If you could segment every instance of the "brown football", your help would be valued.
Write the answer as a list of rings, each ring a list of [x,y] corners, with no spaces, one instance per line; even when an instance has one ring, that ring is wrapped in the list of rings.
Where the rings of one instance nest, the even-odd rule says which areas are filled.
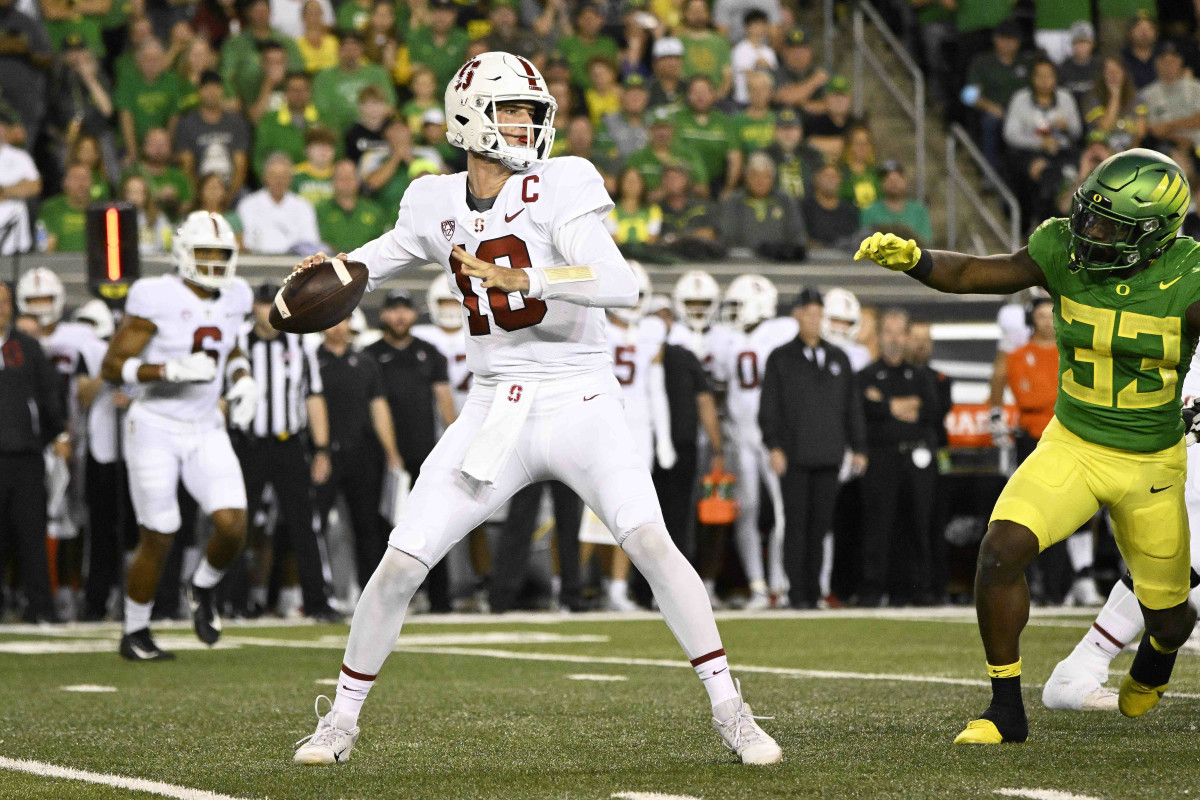
[[[315,262],[310,266],[290,275],[277,294],[269,316],[270,325],[281,331],[296,333],[312,333],[326,330],[349,316],[359,303],[367,287],[368,271],[366,265],[360,262],[331,259]]]

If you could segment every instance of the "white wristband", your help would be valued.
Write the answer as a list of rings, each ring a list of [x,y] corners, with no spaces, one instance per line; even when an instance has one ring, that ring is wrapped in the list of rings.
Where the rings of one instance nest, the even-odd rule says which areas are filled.
[[[226,374],[227,378],[231,383],[234,379],[234,375],[240,370],[251,371],[251,366],[249,360],[244,356],[238,356],[228,361],[226,368]]]
[[[144,363],[141,359],[134,357],[125,359],[121,371],[121,379],[124,384],[135,384],[139,383],[138,374],[138,370]]]

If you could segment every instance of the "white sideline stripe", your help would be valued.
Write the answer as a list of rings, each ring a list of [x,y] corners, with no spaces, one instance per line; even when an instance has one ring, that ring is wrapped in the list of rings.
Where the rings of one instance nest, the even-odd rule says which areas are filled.
[[[1019,788],[1002,788],[994,793],[1010,797],[1028,798],[1032,800],[1102,800],[1093,796],[1076,794],[1059,790],[1047,789]]]
[[[103,685],[81,684],[79,685],[71,685],[58,687],[63,691],[83,693],[101,693],[118,692],[117,687]]]
[[[337,686],[339,682],[338,679],[328,678],[322,678],[314,680],[314,684],[318,685]]]
[[[74,769],[36,761],[13,759],[0,756],[0,768],[31,774],[42,777],[70,780],[153,794],[178,800],[246,800],[228,795],[208,791],[173,785],[167,783]]]
[[[608,674],[595,674],[580,673],[576,674],[568,674],[566,677],[571,680],[584,681],[613,682],[627,681],[629,676]]]
[[[678,795],[653,792],[624,792],[610,795],[613,800],[701,800],[701,798],[687,795]]]
[[[398,643],[409,646],[442,645],[447,646],[481,644],[527,644],[606,643],[610,641],[610,637],[606,635],[582,634],[578,635],[560,634],[548,632],[516,631],[499,631],[495,632],[401,635]],[[320,636],[317,641],[324,643],[334,643],[344,647],[348,638],[345,635]]]

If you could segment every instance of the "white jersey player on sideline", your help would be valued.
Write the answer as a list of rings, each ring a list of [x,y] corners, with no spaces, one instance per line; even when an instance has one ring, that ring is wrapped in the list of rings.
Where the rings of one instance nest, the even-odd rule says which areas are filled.
[[[726,406],[731,425],[739,510],[735,530],[737,549],[752,592],[746,606],[747,611],[770,608],[770,594],[786,599],[788,583],[783,566],[784,508],[779,478],[770,467],[768,451],[764,445],[757,419],[761,394],[761,384],[768,357],[773,350],[795,338],[800,327],[792,316],[776,317],[778,293],[771,281],[760,275],[746,274],[734,279],[725,293],[724,312],[732,331],[714,341],[713,376],[726,387]],[[768,541],[767,556],[769,576],[765,575],[758,526],[760,483],[766,485],[774,513],[774,525]]]
[[[712,366],[712,350],[713,340],[729,332],[729,327],[718,321],[721,307],[721,293],[718,284],[709,273],[702,270],[692,270],[683,274],[677,281],[672,292],[672,304],[676,319],[669,332],[668,343],[685,347],[691,351],[711,373]]]
[[[466,173],[419,177],[406,189],[394,229],[347,256],[368,265],[371,290],[401,270],[435,260],[453,276],[455,296],[463,301],[468,340],[467,363],[474,376],[469,400],[425,463],[386,551],[356,608],[332,709],[319,719],[315,733],[300,742],[294,760],[305,765],[346,762],[359,734],[358,716],[369,689],[397,641],[408,604],[430,569],[451,547],[517,491],[536,480],[559,479],[571,487],[597,513],[650,584],[663,615],[709,693],[714,725],[725,743],[744,763],[776,763],[783,755],[778,745],[757,725],[732,678],[703,584],[667,533],[647,465],[637,453],[621,407],[621,394],[607,349],[604,308],[634,306],[638,283],[603,225],[613,205],[595,168],[582,158],[550,158],[556,104],[538,70],[524,57],[492,51],[466,61],[444,93],[449,142],[469,152]]]
[[[222,216],[200,211],[190,213],[174,236],[173,256],[178,273],[139,279],[129,288],[123,321],[109,346],[101,374],[110,382],[137,385],[140,390],[125,419],[123,447],[132,499],[141,537],[129,567],[121,655],[136,662],[174,657],[157,647],[148,628],[160,571],[181,521],[176,489],[180,481],[214,523],[205,556],[186,585],[197,637],[211,646],[220,637],[221,621],[216,609],[214,588],[243,546],[246,528],[246,497],[240,465],[234,453],[219,406],[223,381],[228,380],[229,422],[243,428],[253,419],[260,391],[250,376],[249,362],[237,346],[238,336],[251,310],[252,293],[245,281],[235,276],[238,243],[229,225]]]
[[[1094,711],[1114,711],[1118,709],[1118,694],[1106,686],[1109,665],[1125,646],[1138,640],[1145,626],[1140,605],[1129,584],[1128,573],[1115,583],[1096,620],[1069,656],[1058,663],[1044,686],[1042,697],[1044,705],[1052,709]],[[1200,508],[1200,445],[1190,444],[1187,448],[1187,468],[1185,488],[1185,502],[1191,533],[1192,590],[1189,598],[1194,606],[1200,604]],[[1200,397],[1200,349],[1193,356],[1181,390],[1184,410]]]
[[[667,335],[667,326],[659,317],[645,314],[652,290],[649,276],[639,262],[629,261],[639,286],[638,302],[631,308],[607,308],[607,338],[613,361],[613,372],[622,390],[624,417],[632,435],[636,451],[650,470],[656,460],[665,470],[674,467],[676,455],[670,435],[670,412],[666,392],[662,354]],[[637,605],[628,596],[629,560],[619,548],[613,555],[607,593],[607,609],[614,611],[636,611]],[[590,558],[593,545],[615,546],[617,533],[606,528],[589,506],[584,511],[584,518],[580,527],[581,561],[585,564]]]
[[[858,341],[857,337],[861,326],[861,306],[856,296],[845,288],[835,287],[828,290],[824,295],[824,312],[821,336],[847,353],[853,371],[858,373],[872,361],[869,349]]]
[[[450,386],[456,414],[461,412],[470,391],[471,373],[466,364],[466,335],[463,329],[463,318],[461,304],[452,292],[447,278],[444,273],[434,278],[427,292],[426,304],[432,323],[415,325],[411,334],[434,345],[446,359]]]

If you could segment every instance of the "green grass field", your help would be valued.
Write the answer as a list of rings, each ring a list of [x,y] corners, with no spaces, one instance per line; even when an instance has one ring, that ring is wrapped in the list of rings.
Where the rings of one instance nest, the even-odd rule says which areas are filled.
[[[746,697],[785,750],[783,764],[755,769],[734,763],[711,728],[705,694],[664,625],[656,617],[467,617],[410,623],[364,708],[361,736],[350,763],[330,769],[292,766],[293,742],[313,731],[315,695],[332,693],[346,630],[345,626],[228,626],[220,647],[203,651],[186,628],[161,631],[160,644],[179,648],[175,663],[127,664],[116,656],[117,627],[77,626],[66,630],[0,627],[0,758],[35,761],[40,774],[17,771],[0,759],[0,798],[241,798],[379,800],[386,798],[596,798],[639,792],[717,800],[781,798],[983,798],[1014,789],[1062,792],[1018,797],[1181,798],[1200,794],[1200,658],[1181,655],[1170,695],[1144,719],[1044,711],[1039,686],[1090,622],[1082,615],[1036,615],[1024,637],[1025,686],[1032,731],[1028,744],[966,749],[950,747],[952,738],[987,702],[982,652],[969,610],[886,615],[824,612],[721,619],[725,645]],[[43,764],[171,784],[159,794],[47,776]],[[115,691],[79,693],[62,688],[81,685],[113,687]],[[1115,671],[1128,669],[1128,652],[1115,661]]]

